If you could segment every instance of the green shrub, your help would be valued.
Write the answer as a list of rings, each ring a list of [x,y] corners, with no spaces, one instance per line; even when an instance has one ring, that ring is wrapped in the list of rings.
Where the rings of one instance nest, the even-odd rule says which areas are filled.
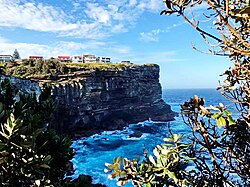
[[[177,184],[180,186],[185,186],[191,183],[187,179],[186,173],[183,171],[187,165],[187,163],[194,160],[186,155],[188,154],[186,151],[190,145],[181,142],[182,135],[173,134],[168,138],[164,138],[165,144],[159,145],[156,146],[153,151],[154,156],[150,155],[149,157],[145,151],[144,153],[145,159],[141,161],[139,157],[136,159],[130,160],[126,158],[122,159],[122,157],[115,158],[113,164],[106,163],[107,168],[109,168],[104,171],[110,172],[109,177],[111,179],[117,178],[118,182],[117,183],[118,186],[122,186],[131,180],[133,185],[136,187],[140,187],[144,185],[147,187],[162,187],[165,185],[169,186]]]
[[[55,186],[60,186],[64,175],[67,169],[67,164],[73,155],[72,149],[70,148],[71,142],[69,138],[57,135],[53,130],[49,129],[48,123],[49,124],[54,108],[54,100],[51,95],[49,87],[45,87],[38,99],[36,95],[31,93],[32,94],[25,95],[18,93],[14,86],[11,85],[9,80],[6,79],[0,83],[0,153],[0,183],[4,186],[44,186],[48,185]]]
[[[61,74],[65,74],[68,72],[68,68],[62,63],[55,59],[43,60],[25,59],[19,64],[13,63],[9,63],[8,65],[3,67],[3,70],[6,75],[10,75],[15,76],[21,78],[31,78],[38,75],[45,75],[49,77],[52,76],[56,77],[57,76]]]

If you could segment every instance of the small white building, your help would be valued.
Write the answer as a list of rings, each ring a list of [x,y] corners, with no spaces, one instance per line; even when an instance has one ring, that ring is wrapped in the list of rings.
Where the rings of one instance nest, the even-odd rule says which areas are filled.
[[[111,58],[109,57],[97,57],[96,60],[97,62],[110,63],[111,63]]]
[[[13,59],[12,55],[0,55],[0,62],[9,62]]]
[[[72,59],[72,63],[83,63],[83,56],[73,56]]]
[[[83,55],[83,62],[86,63],[93,63],[97,62],[97,57],[96,59],[95,55],[87,54],[88,55]]]
[[[125,64],[133,64],[128,60],[122,60],[124,61],[120,61],[120,63]]]

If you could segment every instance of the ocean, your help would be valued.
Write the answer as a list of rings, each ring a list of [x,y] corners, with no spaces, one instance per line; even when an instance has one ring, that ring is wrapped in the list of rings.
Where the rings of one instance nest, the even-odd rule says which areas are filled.
[[[111,180],[107,178],[108,174],[104,173],[105,162],[112,163],[113,158],[120,156],[131,159],[140,156],[143,158],[143,152],[146,148],[150,153],[156,145],[164,143],[162,138],[169,136],[168,127],[169,125],[173,133],[183,134],[186,136],[190,134],[190,130],[183,122],[180,114],[175,120],[168,123],[160,122],[154,122],[149,119],[149,120],[135,124],[131,124],[122,130],[110,131],[106,131],[102,133],[93,135],[87,138],[82,138],[74,141],[72,145],[76,153],[72,161],[74,165],[75,173],[72,177],[76,177],[81,174],[89,175],[93,177],[93,182],[104,184],[109,187],[116,187],[116,180]],[[219,92],[214,89],[175,89],[171,90],[163,90],[163,98],[166,103],[170,104],[173,111],[180,113],[180,105],[195,95],[205,98],[205,105],[209,106],[210,104],[217,105],[221,102],[222,103],[229,106],[229,110],[234,105],[230,105],[229,101],[224,98]],[[142,137],[132,137],[131,134],[138,132],[142,133]],[[132,183],[128,183],[125,187],[133,187]]]

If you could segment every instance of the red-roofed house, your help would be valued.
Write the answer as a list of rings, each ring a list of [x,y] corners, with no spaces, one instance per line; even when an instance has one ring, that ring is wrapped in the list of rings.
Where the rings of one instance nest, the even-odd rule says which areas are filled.
[[[29,56],[29,59],[42,60],[43,60],[43,56]]]
[[[58,61],[61,62],[71,62],[71,57],[69,56],[58,56]]]

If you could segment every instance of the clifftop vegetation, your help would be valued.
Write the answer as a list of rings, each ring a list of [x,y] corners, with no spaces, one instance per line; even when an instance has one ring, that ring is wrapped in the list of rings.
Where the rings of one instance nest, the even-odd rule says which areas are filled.
[[[53,59],[46,60],[42,60],[26,59],[19,63],[14,62],[6,63],[0,63],[0,68],[2,69],[2,73],[6,75],[10,75],[25,79],[46,80],[58,80],[62,76],[67,76],[67,75],[71,76],[78,73],[91,73],[97,71],[122,71],[127,68],[131,68],[135,67],[144,66],[153,67],[158,65],[153,64],[137,65],[132,64],[112,63],[84,63],[80,64],[76,63],[60,63],[57,59]]]

